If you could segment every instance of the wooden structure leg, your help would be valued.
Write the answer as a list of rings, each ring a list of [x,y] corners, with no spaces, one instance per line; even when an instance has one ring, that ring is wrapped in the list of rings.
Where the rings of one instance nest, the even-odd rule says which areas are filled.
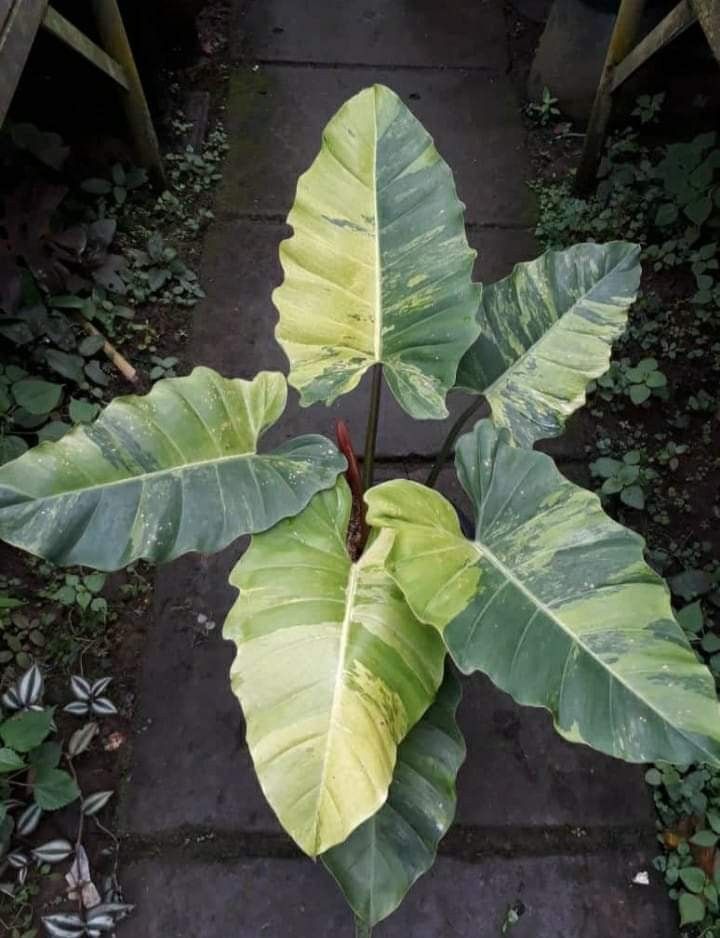
[[[116,0],[93,0],[93,7],[98,29],[104,49],[122,68],[126,78],[128,90],[122,93],[127,118],[135,144],[140,162],[149,168],[156,182],[165,186],[165,175],[157,137],[119,8]]]
[[[576,191],[580,194],[585,194],[594,187],[596,179],[596,171],[612,107],[612,95],[615,69],[626,57],[633,47],[637,36],[644,7],[646,0],[621,0],[621,2],[594,102],[587,130],[584,148],[576,179]]]

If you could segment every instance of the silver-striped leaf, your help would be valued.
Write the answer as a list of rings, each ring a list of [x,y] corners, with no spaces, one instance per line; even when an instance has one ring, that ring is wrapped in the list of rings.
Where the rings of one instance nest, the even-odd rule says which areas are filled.
[[[89,701],[93,691],[92,686],[87,679],[79,675],[72,675],[70,683],[71,690],[75,698],[80,701]]]
[[[81,938],[85,933],[85,924],[81,918],[75,914],[60,913],[43,917],[42,922],[48,934],[52,938]]]
[[[280,314],[275,336],[290,360],[289,383],[300,391],[302,404],[329,403],[355,388],[368,368],[382,363],[388,385],[400,405],[415,419],[446,417],[445,395],[454,383],[459,360],[480,332],[476,319],[480,287],[472,282],[474,251],[469,248],[464,229],[463,212],[449,167],[440,157],[429,134],[394,92],[378,84],[362,91],[345,103],[325,128],[321,151],[308,171],[299,178],[295,202],[287,220],[295,232],[279,249],[285,280],[272,296]]]
[[[385,483],[367,493],[370,524],[390,526],[396,533],[387,566],[417,617],[438,627],[454,660],[465,674],[480,669],[520,703],[549,709],[562,736],[631,762],[707,763],[720,766],[720,710],[711,673],[698,661],[673,615],[667,586],[643,561],[643,538],[607,517],[597,496],[567,481],[545,454],[512,446],[507,433],[485,419],[457,443],[456,464],[461,483],[474,503],[477,524],[474,541],[463,537],[455,510],[439,493],[403,479]]]
[[[444,680],[433,704],[400,745],[394,774],[387,801],[377,813],[354,831],[346,841],[323,854],[321,859],[340,887],[356,917],[372,927],[392,913],[400,904],[410,888],[434,863],[438,845],[453,821],[456,808],[455,779],[465,756],[465,743],[456,722],[456,711],[461,698],[461,686],[451,669],[447,668]]]
[[[64,839],[56,839],[31,850],[34,859],[38,862],[52,864],[58,863],[65,859],[73,853],[73,845],[68,841]]]
[[[93,697],[89,705],[91,713],[97,716],[108,716],[117,714],[117,709],[113,703],[106,697]]]
[[[43,814],[42,809],[35,803],[29,805],[21,814],[16,823],[16,831],[19,836],[26,837],[35,831],[38,826]]]
[[[98,813],[105,807],[115,793],[111,790],[106,790],[93,793],[85,798],[82,803],[82,812],[87,816],[92,816]]]
[[[262,372],[251,381],[224,378],[207,368],[196,368],[188,377],[159,380],[147,395],[116,398],[92,425],[80,425],[56,442],[42,444],[0,468],[0,539],[59,564],[83,564],[103,570],[115,570],[137,560],[168,561],[189,551],[215,552],[243,534],[264,530],[301,510],[318,490],[332,486],[346,461],[324,437],[313,435],[293,439],[269,454],[256,453],[261,434],[281,416],[288,392],[283,374]]]
[[[74,757],[86,751],[99,731],[99,725],[95,722],[90,722],[74,732],[70,738],[68,745],[68,751],[69,755]]]
[[[246,739],[262,789],[283,826],[305,852],[314,856],[341,842],[384,803],[392,778],[398,744],[431,703],[442,680],[445,651],[437,632],[416,620],[383,565],[391,538],[385,531],[354,564],[345,548],[352,498],[343,477],[332,490],[318,494],[301,514],[256,537],[229,580],[241,592],[225,623],[224,636],[237,644],[237,655],[231,670],[232,687],[242,704],[246,722]]]
[[[628,309],[635,300],[640,279],[639,246],[623,242],[603,244],[582,243],[561,251],[549,251],[533,261],[517,264],[509,276],[483,289],[479,315],[481,335],[460,362],[455,386],[484,395],[491,407],[495,425],[507,427],[518,444],[530,447],[537,440],[560,435],[566,419],[585,402],[586,385],[608,370],[612,344],[626,328]]]
[[[44,689],[44,682],[42,673],[37,665],[33,665],[23,674],[17,683],[16,688],[16,694],[22,707],[28,707],[38,704],[42,696]]]

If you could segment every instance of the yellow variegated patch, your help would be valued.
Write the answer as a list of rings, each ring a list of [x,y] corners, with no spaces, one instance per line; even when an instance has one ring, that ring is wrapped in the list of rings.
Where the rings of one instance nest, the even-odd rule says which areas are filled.
[[[431,704],[442,679],[444,646],[436,632],[416,620],[384,566],[393,535],[382,531],[357,563],[351,562],[345,544],[351,501],[348,486],[342,478],[335,488],[316,497],[301,514],[256,537],[230,578],[241,592],[226,621],[224,635],[238,646],[231,672],[232,685],[243,706],[247,727],[247,740],[261,786],[283,826],[306,853],[314,856],[341,842],[384,803],[393,774],[398,744]]]
[[[471,542],[462,535],[454,508],[437,492],[403,479],[385,483],[366,493],[370,524],[392,528],[396,532],[387,565],[417,617],[439,629],[454,660],[465,673],[481,670],[519,702],[550,709],[561,735],[631,762],[720,763],[720,710],[712,676],[696,657],[673,615],[667,586],[643,561],[643,540],[605,515],[597,496],[566,481],[546,455],[512,446],[506,431],[498,432],[490,421],[482,421],[459,441],[455,457],[459,476],[476,509],[476,535]]]
[[[328,404],[357,386],[366,369],[382,362],[386,379],[399,404],[416,419],[446,417],[445,394],[453,385],[459,360],[480,332],[476,319],[480,288],[470,280],[475,252],[468,247],[463,225],[463,206],[457,197],[451,171],[438,154],[428,133],[392,91],[378,84],[352,97],[326,126],[321,153],[299,181],[295,203],[287,220],[295,234],[281,245],[280,256],[286,279],[272,296],[280,314],[276,336],[291,362],[289,383],[298,389],[305,406],[320,401]]]
[[[548,251],[534,261],[518,264],[507,278],[484,288],[479,314],[481,335],[463,358],[458,370],[456,387],[484,394],[490,404],[495,424],[509,429],[517,444],[531,447],[536,440],[561,434],[566,418],[585,403],[585,390],[589,382],[603,374],[609,365],[612,344],[626,328],[628,309],[635,299],[640,279],[639,246],[619,241],[603,245],[586,243],[560,251]]]

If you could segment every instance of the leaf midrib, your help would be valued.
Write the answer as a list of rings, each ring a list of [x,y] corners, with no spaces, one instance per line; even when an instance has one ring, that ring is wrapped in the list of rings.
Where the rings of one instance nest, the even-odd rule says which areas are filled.
[[[693,739],[688,738],[688,734],[682,729],[675,727],[661,711],[643,697],[619,675],[612,671],[602,659],[583,643],[580,637],[561,621],[550,607],[529,590],[493,552],[489,547],[479,541],[472,542],[480,557],[488,561],[514,586],[528,598],[534,606],[544,613],[552,621],[570,638],[571,642],[577,644],[590,657],[599,664],[604,673],[608,674],[610,678],[623,686],[630,694],[658,717],[662,722],[671,726],[696,749],[707,754],[712,764],[717,764],[717,757]],[[560,696],[562,696],[562,686]]]
[[[326,782],[330,752],[334,748],[332,742],[335,728],[337,724],[337,715],[343,694],[346,659],[355,600],[361,568],[359,563],[351,563],[345,590],[345,610],[341,628],[339,649],[334,681],[331,709],[329,715],[322,765],[319,778],[314,819],[314,827],[315,839],[314,846],[316,854],[321,845],[319,822],[321,815],[321,804],[325,796]]]
[[[378,137],[377,98],[377,91],[374,87],[372,96],[373,104],[373,119],[374,135],[373,158],[373,187],[375,230],[375,305],[374,338],[373,348],[375,360],[379,364],[382,360],[382,291],[380,237],[379,197],[377,178]]]
[[[279,456],[274,453],[260,454],[253,450],[250,451],[186,463],[182,463],[175,466],[97,484],[66,489],[61,492],[36,496],[9,485],[0,485],[0,489],[5,488],[18,494],[36,503],[47,501],[79,493],[91,492],[95,490],[112,488],[118,486],[139,482],[143,483],[147,480],[180,471],[189,471],[206,466],[213,466],[230,461],[255,457],[262,459],[273,458],[284,458],[285,454]]]

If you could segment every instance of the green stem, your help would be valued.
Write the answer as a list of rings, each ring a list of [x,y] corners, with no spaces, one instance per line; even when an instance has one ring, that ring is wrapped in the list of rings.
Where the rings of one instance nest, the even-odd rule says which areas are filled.
[[[372,934],[372,927],[367,923],[355,916],[355,938],[371,938]]]
[[[462,412],[450,429],[429,473],[425,483],[428,487],[433,488],[439,476],[440,472],[451,453],[454,445],[466,422],[478,409],[486,403],[483,397],[478,397]]]
[[[382,364],[378,363],[373,367],[370,406],[365,441],[363,461],[363,486],[365,491],[371,488],[373,483],[375,451],[379,418],[381,392],[382,386]]]

